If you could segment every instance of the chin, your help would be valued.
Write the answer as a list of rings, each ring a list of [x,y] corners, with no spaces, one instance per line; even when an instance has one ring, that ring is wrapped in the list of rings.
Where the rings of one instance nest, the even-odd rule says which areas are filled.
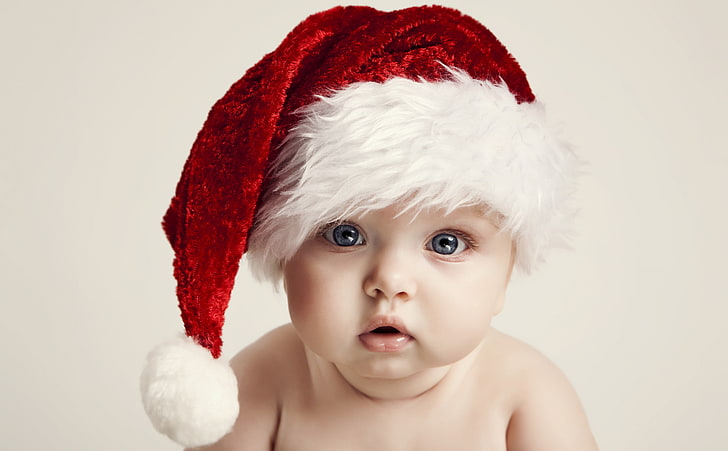
[[[414,362],[402,356],[386,355],[379,355],[350,365],[351,368],[355,368],[361,377],[386,380],[397,380],[407,378],[430,368],[429,366]]]

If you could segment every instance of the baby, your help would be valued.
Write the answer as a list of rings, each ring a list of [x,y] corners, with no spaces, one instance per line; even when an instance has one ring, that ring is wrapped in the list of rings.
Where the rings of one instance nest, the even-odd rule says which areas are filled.
[[[335,8],[309,17],[291,32],[280,46],[248,71],[213,108],[192,149],[163,226],[175,251],[175,276],[187,337],[161,346],[151,353],[141,381],[145,408],[156,427],[184,446],[216,450],[596,450],[596,446],[577,396],[562,373],[533,348],[490,327],[491,319],[501,311],[514,265],[527,273],[563,236],[576,161],[569,148],[553,135],[520,67],[493,35],[478,22],[451,9],[432,6],[383,13],[367,7]],[[236,355],[228,365],[220,360],[223,317],[239,262],[245,251],[256,276],[284,285],[292,323],[272,331]]]

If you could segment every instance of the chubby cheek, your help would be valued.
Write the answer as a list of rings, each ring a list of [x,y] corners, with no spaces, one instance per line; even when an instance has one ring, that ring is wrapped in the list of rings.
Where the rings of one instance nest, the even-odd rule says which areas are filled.
[[[316,323],[318,323],[320,319],[316,313],[320,310],[317,306],[317,299],[320,298],[316,294],[312,284],[301,283],[300,277],[297,277],[295,281],[290,279],[286,280],[286,291],[288,303],[288,309],[291,320],[298,330],[304,330],[308,328],[315,328]]]
[[[287,265],[284,273],[285,287],[288,300],[289,313],[293,325],[303,342],[316,353],[322,355],[329,355],[337,350],[334,344],[341,343],[347,332],[352,330],[352,315],[347,306],[348,297],[346,292],[342,289],[340,279],[333,277],[329,268],[323,268],[313,263],[294,259]]]
[[[440,350],[444,359],[458,359],[465,356],[481,343],[490,329],[491,320],[499,311],[504,291],[497,281],[479,278],[472,282],[468,281],[446,287],[438,287],[439,299],[450,299],[451,302],[439,302],[432,305],[427,317],[431,319],[432,330],[431,339],[439,345],[432,348]]]
[[[289,315],[294,326],[303,339],[315,339],[318,332],[327,330],[322,323],[324,319],[322,301],[323,297],[317,288],[320,286],[310,275],[303,271],[292,271],[286,274],[285,281],[285,290],[287,295]]]

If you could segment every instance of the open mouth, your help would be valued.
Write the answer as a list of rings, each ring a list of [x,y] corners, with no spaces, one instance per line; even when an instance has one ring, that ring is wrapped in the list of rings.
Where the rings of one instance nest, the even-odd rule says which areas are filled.
[[[403,321],[398,317],[390,315],[377,315],[371,319],[363,330],[364,333],[383,335],[390,334],[400,334],[409,335],[409,332]]]
[[[378,327],[370,331],[370,333],[379,334],[397,334],[401,333],[397,328],[390,326],[381,326],[383,327]]]
[[[382,352],[389,353],[402,351],[414,340],[400,320],[395,318],[380,317],[371,322],[365,332],[359,335],[359,339],[366,349],[372,352]]]

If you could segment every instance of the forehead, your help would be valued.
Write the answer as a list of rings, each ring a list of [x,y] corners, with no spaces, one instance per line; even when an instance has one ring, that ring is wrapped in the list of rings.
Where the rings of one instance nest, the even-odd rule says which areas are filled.
[[[485,206],[478,205],[457,207],[452,209],[434,207],[421,209],[414,209],[405,204],[399,203],[387,207],[366,212],[355,216],[350,219],[363,224],[379,225],[383,224],[408,228],[415,226],[434,227],[432,228],[449,227],[476,228],[483,232],[496,233],[500,231],[498,215],[492,212]]]

